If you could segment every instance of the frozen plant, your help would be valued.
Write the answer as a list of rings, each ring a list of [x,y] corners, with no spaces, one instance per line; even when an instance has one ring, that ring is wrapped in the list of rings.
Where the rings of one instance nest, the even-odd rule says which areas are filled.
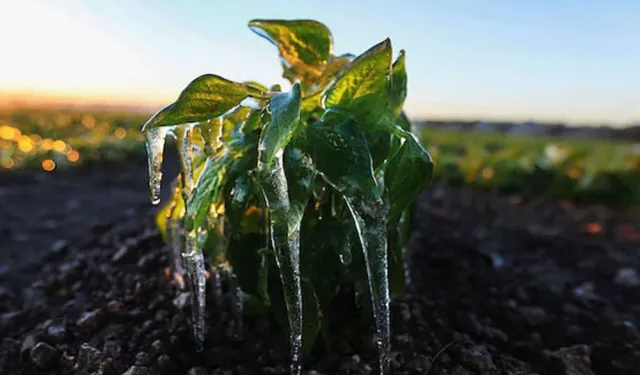
[[[321,335],[326,343],[335,329],[332,318],[341,313],[331,303],[343,292],[370,306],[375,324],[381,374],[389,373],[390,296],[403,292],[404,284],[403,250],[409,236],[412,203],[432,177],[433,161],[412,132],[410,123],[402,110],[407,91],[404,50],[393,63],[390,39],[384,40],[358,56],[333,54],[333,38],[326,25],[310,20],[252,20],[248,27],[277,46],[285,76],[293,86],[286,92],[276,85],[269,88],[254,82],[236,83],[208,73],[191,81],[175,102],[160,110],[144,124],[148,150],[151,200],[158,204],[160,195],[162,154],[166,135],[174,136],[180,152],[182,169],[170,201],[160,211],[157,221],[165,240],[174,246],[176,270],[184,272],[191,290],[194,336],[200,348],[205,340],[205,255],[210,262],[212,275],[232,273],[242,292],[238,311],[256,311],[271,314],[289,336],[291,374],[300,374],[302,357],[309,354]]]

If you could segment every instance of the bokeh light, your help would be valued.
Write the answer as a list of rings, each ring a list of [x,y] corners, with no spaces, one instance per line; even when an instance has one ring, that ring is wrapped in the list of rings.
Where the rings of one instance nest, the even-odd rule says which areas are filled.
[[[79,160],[80,156],[79,152],[75,150],[70,150],[66,155],[68,160],[73,163],[77,162]]]
[[[54,151],[61,153],[65,151],[66,147],[66,145],[64,141],[60,140],[57,140],[53,142],[52,147]]]
[[[49,172],[54,170],[56,166],[56,164],[53,160],[49,159],[46,159],[42,161],[41,165],[44,170]]]
[[[29,136],[23,135],[18,142],[18,149],[22,152],[27,153],[31,152],[34,148],[33,142],[31,138]]]
[[[120,127],[119,127],[114,131],[114,135],[119,139],[124,139],[126,136],[126,131],[124,128]]]

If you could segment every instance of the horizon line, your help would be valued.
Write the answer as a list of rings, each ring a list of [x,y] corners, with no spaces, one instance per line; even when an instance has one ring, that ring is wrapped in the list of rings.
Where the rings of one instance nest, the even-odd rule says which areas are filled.
[[[130,97],[119,95],[110,95],[102,93],[84,94],[59,93],[39,91],[0,91],[0,109],[16,106],[16,104],[25,105],[78,106],[129,109],[152,113],[166,105],[167,101],[159,97],[143,99],[138,96]],[[444,115],[430,115],[413,116],[413,121],[442,122],[486,122],[520,124],[530,123],[545,124],[558,124],[576,127],[601,127],[624,128],[640,126],[640,118],[627,122],[603,121],[582,121],[555,119],[536,119],[530,116],[523,116],[516,120],[513,116],[487,115],[462,115],[458,114]]]

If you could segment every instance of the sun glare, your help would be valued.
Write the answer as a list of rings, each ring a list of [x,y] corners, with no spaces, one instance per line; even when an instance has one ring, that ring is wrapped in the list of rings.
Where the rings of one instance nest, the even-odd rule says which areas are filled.
[[[2,42],[3,59],[1,59],[0,84],[4,90],[19,92],[45,92],[55,94],[110,94],[133,78],[136,72],[144,68],[136,55],[101,29],[97,22],[75,8],[73,13],[51,2],[28,0],[0,2],[0,35],[3,35]]]

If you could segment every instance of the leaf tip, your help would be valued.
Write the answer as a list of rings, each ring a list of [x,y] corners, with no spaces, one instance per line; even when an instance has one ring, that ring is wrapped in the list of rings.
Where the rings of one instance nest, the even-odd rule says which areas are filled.
[[[392,47],[391,39],[388,36],[382,43],[382,45],[384,48],[385,49],[391,49]]]
[[[292,91],[294,95],[294,96],[298,97],[301,96],[301,86],[299,81],[297,81],[293,84],[292,89]]]
[[[270,37],[264,27],[265,21],[260,19],[254,19],[248,22],[248,28],[256,34],[274,43],[274,42]]]

